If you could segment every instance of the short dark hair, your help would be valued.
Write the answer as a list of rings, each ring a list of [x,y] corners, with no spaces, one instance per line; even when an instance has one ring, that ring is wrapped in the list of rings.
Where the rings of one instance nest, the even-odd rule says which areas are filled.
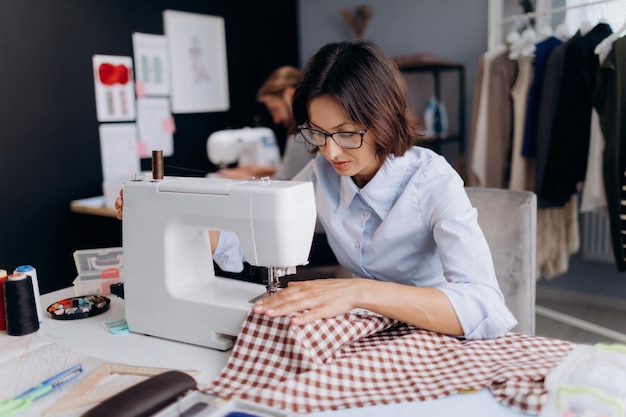
[[[331,95],[341,103],[351,121],[365,126],[375,135],[377,144],[376,151],[379,158],[384,159],[390,154],[401,156],[418,141],[418,125],[417,120],[408,107],[406,81],[393,59],[374,43],[366,40],[355,40],[328,44],[322,47],[308,62],[304,70],[303,79],[295,91],[292,104],[294,123],[291,133],[296,133],[298,125],[304,124],[309,118],[307,107],[310,100],[325,95]]]

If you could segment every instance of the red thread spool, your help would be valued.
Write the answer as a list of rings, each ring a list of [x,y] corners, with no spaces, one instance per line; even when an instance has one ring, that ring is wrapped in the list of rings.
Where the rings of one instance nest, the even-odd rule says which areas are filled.
[[[7,278],[7,271],[0,268],[0,330],[6,330],[7,322],[6,323],[5,306],[4,286],[4,282]]]

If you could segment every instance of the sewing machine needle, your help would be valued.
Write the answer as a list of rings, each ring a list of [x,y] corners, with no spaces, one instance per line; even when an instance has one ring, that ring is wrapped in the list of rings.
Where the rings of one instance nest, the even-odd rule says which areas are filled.
[[[280,280],[279,275],[276,268],[272,267],[268,268],[267,287],[266,285],[267,294],[270,295],[276,292],[277,292],[280,287]]]

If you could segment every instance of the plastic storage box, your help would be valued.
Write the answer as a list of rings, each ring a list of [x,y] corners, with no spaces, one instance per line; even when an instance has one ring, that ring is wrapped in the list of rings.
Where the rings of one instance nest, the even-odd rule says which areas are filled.
[[[123,282],[123,249],[119,247],[107,248],[83,250],[74,251],[74,259],[78,275],[73,283],[76,296],[110,294],[110,285]]]

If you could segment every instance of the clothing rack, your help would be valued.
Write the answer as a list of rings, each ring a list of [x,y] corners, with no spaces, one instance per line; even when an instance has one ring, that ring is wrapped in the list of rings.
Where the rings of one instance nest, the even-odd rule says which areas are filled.
[[[591,6],[611,2],[616,0],[598,0],[570,6],[566,6],[555,8],[539,11],[532,12],[509,16],[500,19],[500,23],[502,24],[515,21],[520,19],[536,17],[541,17],[549,15],[566,11],[572,9]]]
[[[551,15],[573,9],[598,5],[616,1],[614,0],[594,0],[574,5],[552,8],[542,8],[541,5],[548,6],[550,0],[537,0],[536,4],[539,6],[539,10],[531,12],[502,17],[502,3],[495,0],[489,2],[489,25],[488,48],[490,49],[501,43],[502,35],[502,28],[504,24],[532,18],[546,19]],[[621,343],[626,343],[626,333],[619,332],[579,318],[574,316],[547,308],[536,303],[535,308],[535,314],[541,316],[614,340]],[[541,23],[537,22],[536,26],[540,27]]]

